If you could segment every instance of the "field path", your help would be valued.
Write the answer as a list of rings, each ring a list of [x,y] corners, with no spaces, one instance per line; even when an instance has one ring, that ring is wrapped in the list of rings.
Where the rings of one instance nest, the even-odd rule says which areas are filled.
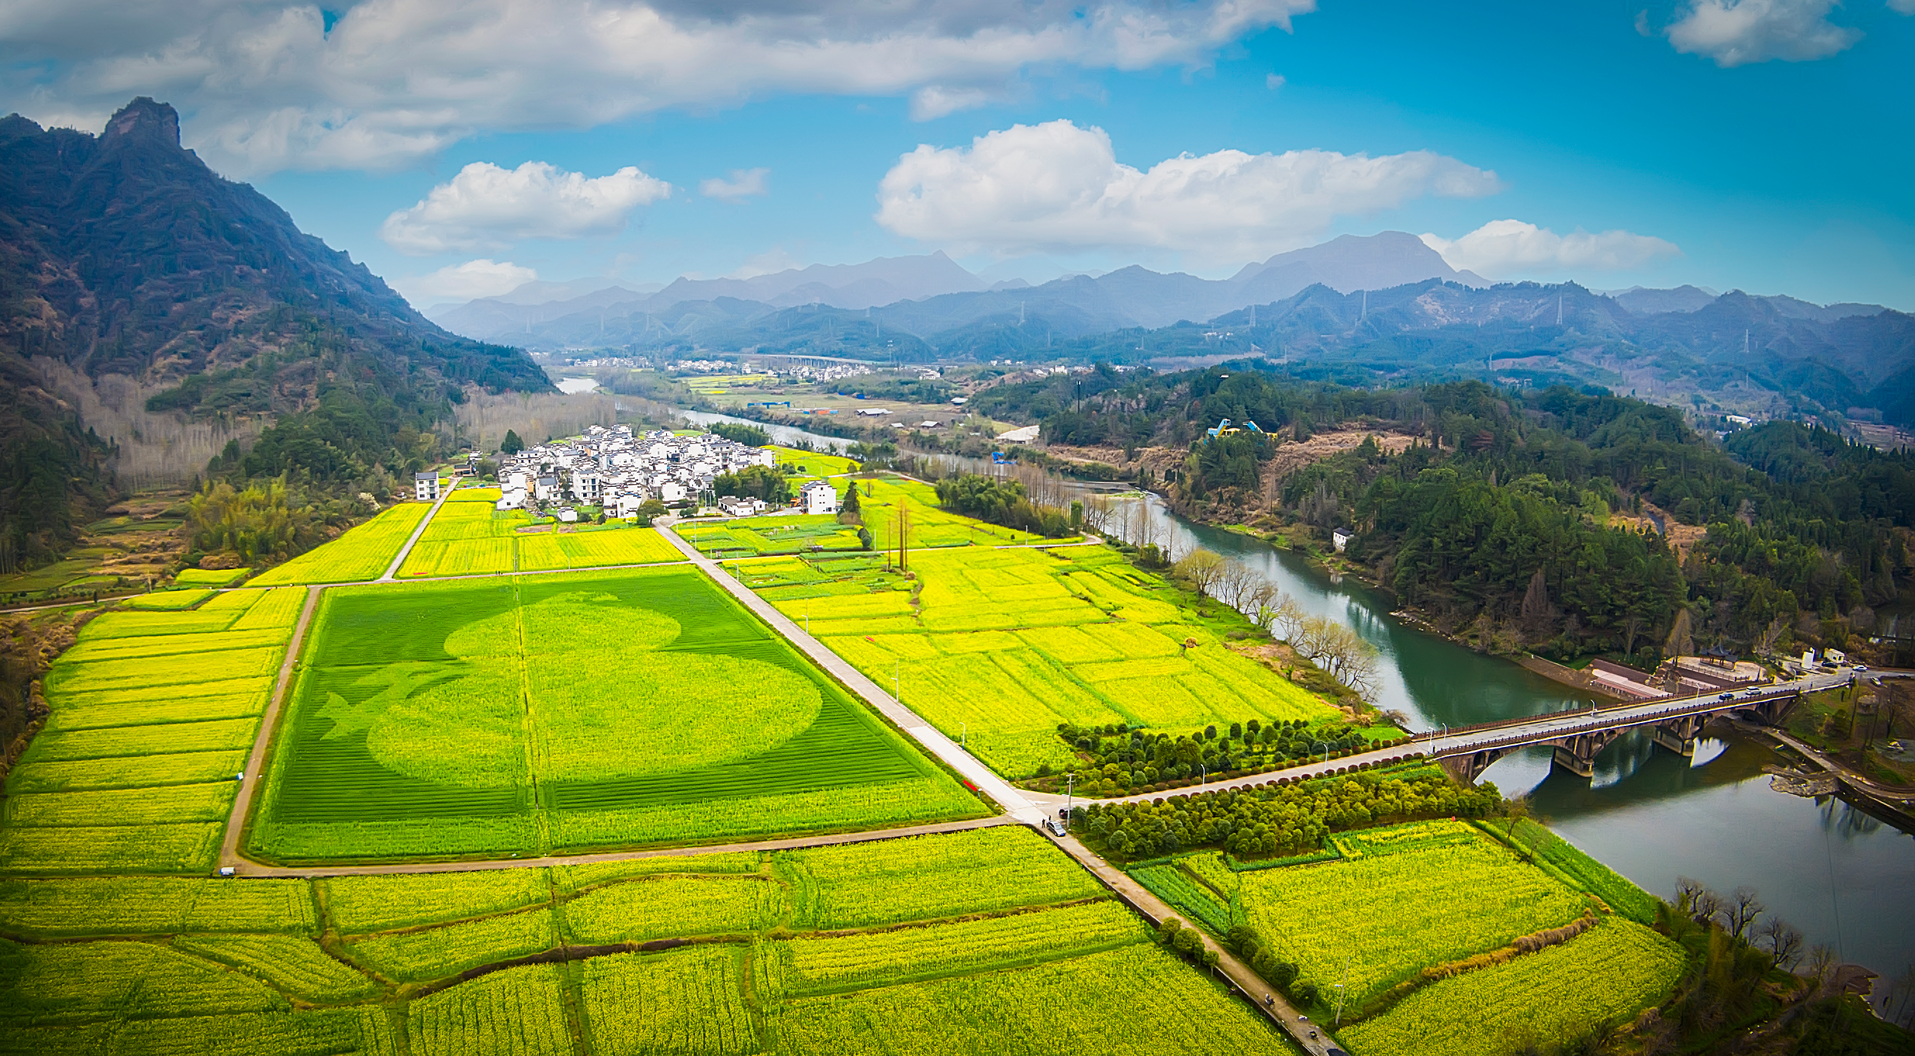
[[[323,586],[308,586],[304,605],[287,646],[268,704],[262,716],[259,729],[246,762],[242,780],[224,831],[218,861],[220,867],[237,867],[248,864],[238,853],[240,838],[255,792],[259,788],[273,732],[276,727],[279,714],[290,691],[295,669],[305,637],[317,608]]]
[[[443,505],[457,488],[461,478],[455,478],[449,486],[442,489],[439,497],[412,533],[383,574],[375,582],[394,582],[398,571]]]
[[[953,741],[895,699],[857,669],[805,632],[802,628],[669,529],[670,520],[660,525],[660,534],[686,555],[688,560],[822,668],[826,670],[1019,821],[1034,825],[1043,820],[1044,812]]]
[[[1299,1013],[1252,969],[1200,927],[1177,912],[1125,873],[1109,864],[1072,836],[1060,837],[1047,833],[1056,845],[1094,875],[1107,887],[1155,924],[1175,918],[1186,927],[1195,929],[1207,948],[1216,951],[1220,957],[1217,968],[1232,984],[1311,1056],[1327,1056],[1332,1050],[1327,1038],[1311,1036],[1324,1033],[1317,1026],[1299,1018]]]
[[[1018,822],[1005,814],[985,818],[875,830],[823,834],[736,843],[523,858],[347,865],[319,865],[304,867],[269,866],[239,859],[235,874],[245,877],[300,878],[466,872],[572,865],[741,852],[772,851],[877,841],[954,832],[1013,824]]]

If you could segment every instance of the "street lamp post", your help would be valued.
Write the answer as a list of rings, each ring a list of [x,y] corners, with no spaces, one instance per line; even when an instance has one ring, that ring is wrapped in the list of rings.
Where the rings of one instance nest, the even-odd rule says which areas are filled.
[[[968,722],[961,722],[961,746],[968,750]]]
[[[1069,772],[1065,775],[1067,779],[1067,804],[1065,812],[1065,822],[1067,829],[1070,824],[1070,819],[1074,809],[1074,772]]]
[[[1320,746],[1323,750],[1323,757],[1321,762],[1327,763],[1327,758],[1329,746],[1328,743],[1318,740],[1313,740],[1313,748]]]
[[[894,660],[894,702],[901,706],[900,685],[901,662]]]

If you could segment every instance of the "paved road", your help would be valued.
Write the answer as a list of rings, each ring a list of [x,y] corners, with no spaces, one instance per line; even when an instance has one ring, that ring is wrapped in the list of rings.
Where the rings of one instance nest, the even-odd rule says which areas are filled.
[[[1230,779],[1209,781],[1202,785],[1120,797],[1077,797],[1025,790],[1022,795],[1051,813],[1071,803],[1136,803],[1166,797],[1256,786],[1276,779],[1317,777],[1338,770],[1382,763],[1396,757],[1419,756],[1438,759],[1493,747],[1546,739],[1588,729],[1621,726],[1650,725],[1676,715],[1696,712],[1699,706],[1714,707],[1720,703],[1713,694],[1702,698],[1687,697],[1606,708],[1595,712],[1584,710],[1544,714],[1527,720],[1451,735],[1418,735],[1409,744]],[[1815,675],[1762,687],[1762,696],[1821,691],[1847,683],[1849,673]]]
[[[725,590],[842,683],[1021,822],[1037,824],[1044,813],[985,766],[825,646],[749,588],[744,586],[670,529],[671,519],[661,519],[660,533]]]
[[[1299,1019],[1299,1013],[1252,969],[1198,926],[1178,913],[1125,873],[1106,862],[1074,837],[1058,837],[1044,830],[1056,844],[1134,908],[1157,924],[1173,917],[1185,926],[1194,928],[1206,947],[1219,953],[1218,969],[1232,985],[1312,1056],[1325,1056],[1330,1051],[1325,1039],[1310,1037],[1315,1025]]]
[[[458,489],[461,478],[454,478],[449,486],[441,490],[440,495],[397,554],[382,576],[374,582],[393,582],[398,571],[433,519],[454,491]]]

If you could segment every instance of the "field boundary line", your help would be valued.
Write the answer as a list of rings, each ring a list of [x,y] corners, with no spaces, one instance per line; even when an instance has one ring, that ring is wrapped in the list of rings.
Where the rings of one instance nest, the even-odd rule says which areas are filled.
[[[1259,975],[1186,913],[1179,912],[1127,874],[1098,856],[1073,836],[1059,837],[1045,832],[1050,841],[1089,871],[1124,902],[1156,925],[1167,919],[1176,919],[1195,932],[1207,948],[1219,954],[1218,970],[1231,985],[1310,1056],[1327,1056],[1333,1041],[1321,1027],[1300,1019],[1297,1010]],[[1314,1029],[1317,1037],[1309,1036]]]
[[[806,848],[934,835],[1019,823],[1007,814],[981,818],[885,829],[821,834],[734,843],[653,848],[640,850],[597,852],[527,858],[407,862],[354,865],[271,866],[244,859],[237,860],[236,875],[252,878],[302,878],[443,873],[550,867],[665,858]]]
[[[270,699],[261,717],[259,730],[248,754],[239,788],[223,834],[218,859],[219,867],[236,867],[245,863],[238,851],[243,830],[264,766],[278,718],[290,689],[304,639],[317,609],[324,585],[309,585],[302,609],[287,645]]]
[[[406,541],[384,573],[372,582],[393,582],[399,569],[443,505],[457,488],[459,480],[455,478],[449,487],[442,490],[438,498]]]
[[[669,528],[669,522],[660,528],[662,536],[684,553],[692,565],[723,588],[770,627],[902,730],[1020,822],[1036,825],[1045,816],[1039,808],[956,743],[882,689],[876,683],[809,634],[754,591],[723,572],[721,568]]]

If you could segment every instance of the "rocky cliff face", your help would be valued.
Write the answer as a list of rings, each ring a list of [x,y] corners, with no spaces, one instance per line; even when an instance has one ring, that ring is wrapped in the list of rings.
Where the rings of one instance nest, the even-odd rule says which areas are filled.
[[[0,120],[0,367],[8,392],[0,404],[0,534],[20,555],[43,554],[71,536],[71,522],[110,486],[111,447],[89,434],[74,412],[36,382],[50,359],[90,379],[119,374],[156,393],[146,409],[179,416],[285,424],[329,405],[334,420],[350,419],[351,432],[306,429],[308,451],[259,468],[339,479],[377,463],[392,467],[393,429],[419,429],[442,417],[467,389],[545,391],[551,385],[523,351],[453,336],[421,316],[372,272],[298,229],[289,215],[250,186],[222,179],[180,144],[178,113],[167,105],[141,97],[114,115],[100,135],[41,127],[17,114]]]

